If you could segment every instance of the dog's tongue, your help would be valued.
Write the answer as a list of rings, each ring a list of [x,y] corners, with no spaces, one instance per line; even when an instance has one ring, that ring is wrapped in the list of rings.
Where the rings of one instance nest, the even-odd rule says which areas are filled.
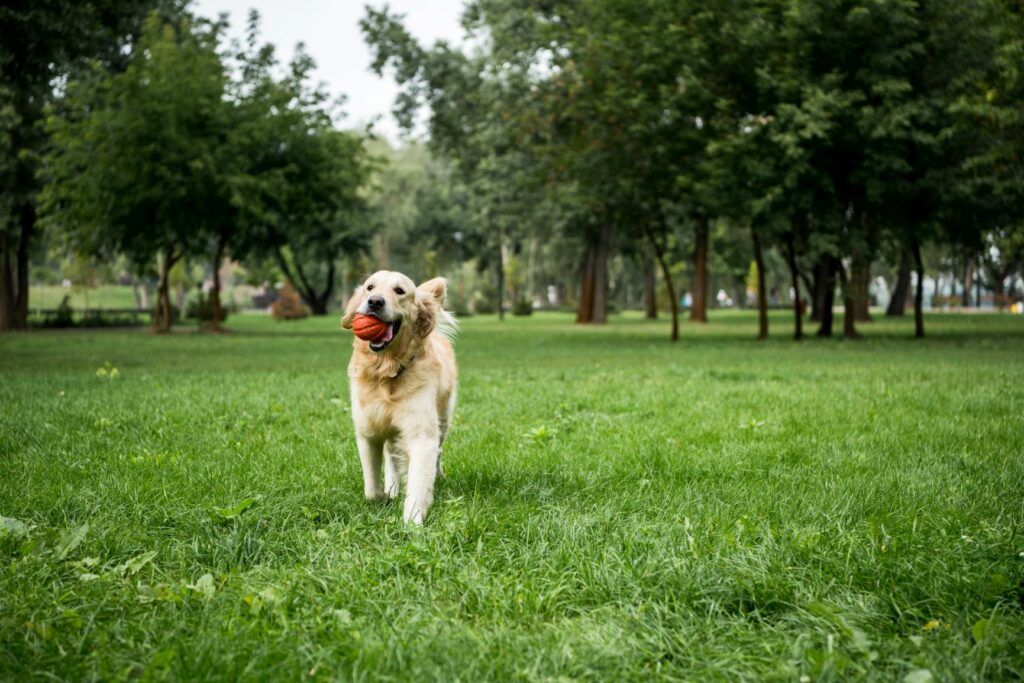
[[[382,337],[377,340],[377,341],[382,343],[391,341],[393,337],[393,325],[389,324],[385,333]]]

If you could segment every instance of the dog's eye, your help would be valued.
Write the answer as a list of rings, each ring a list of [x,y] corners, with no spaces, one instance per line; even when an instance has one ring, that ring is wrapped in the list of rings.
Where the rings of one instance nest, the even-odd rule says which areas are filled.
[[[366,291],[372,291],[374,287],[374,285],[370,284],[372,285],[367,285],[366,289],[368,290]]]
[[[394,292],[399,295],[403,295],[405,294],[405,290],[403,288],[399,287],[394,287]]]

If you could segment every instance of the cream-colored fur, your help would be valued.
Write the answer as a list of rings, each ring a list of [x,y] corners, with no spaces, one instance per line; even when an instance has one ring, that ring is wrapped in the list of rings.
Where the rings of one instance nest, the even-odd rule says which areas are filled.
[[[383,296],[383,306],[373,311],[380,319],[393,323],[400,320],[400,327],[385,349],[375,352],[369,342],[355,338],[348,373],[356,438],[363,471],[365,497],[372,500],[397,498],[403,473],[406,480],[404,521],[422,525],[432,501],[435,478],[440,471],[440,451],[453,417],[456,397],[457,368],[451,342],[456,326],[455,320],[443,307],[447,289],[446,279],[435,278],[416,287],[408,277],[398,272],[378,271],[355,290],[342,319],[342,327],[351,329],[354,315],[367,312],[370,297]],[[381,465],[385,481],[381,487]]]

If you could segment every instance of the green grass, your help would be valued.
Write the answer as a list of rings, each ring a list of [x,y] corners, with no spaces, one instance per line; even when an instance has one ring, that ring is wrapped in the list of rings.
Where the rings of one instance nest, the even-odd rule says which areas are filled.
[[[65,296],[70,296],[70,304],[74,309],[99,308],[133,308],[137,306],[131,287],[114,285],[103,285],[89,289],[78,287],[65,288],[58,285],[34,285],[30,291],[30,309],[54,309],[58,307]]]
[[[788,317],[777,315],[772,340],[758,344],[751,315],[722,313],[704,328],[685,324],[680,344],[667,344],[665,324],[618,316],[605,328],[577,328],[567,316],[466,320],[457,345],[461,374],[459,413],[445,453],[445,479],[424,529],[403,526],[400,506],[364,503],[344,375],[350,339],[333,318],[281,324],[254,315],[231,318],[232,335],[210,336],[186,331],[158,338],[139,331],[38,332],[0,337],[0,514],[22,521],[0,538],[0,681],[172,678],[179,680],[698,680],[901,679],[926,668],[938,681],[1021,679],[1024,668],[1024,316],[929,315],[929,340],[910,340],[911,320],[864,325],[865,340],[788,340]]]

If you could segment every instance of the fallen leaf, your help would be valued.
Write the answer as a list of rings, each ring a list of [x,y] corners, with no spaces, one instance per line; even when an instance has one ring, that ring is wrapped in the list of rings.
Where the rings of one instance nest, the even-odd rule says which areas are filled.
[[[11,536],[17,538],[27,537],[29,533],[29,526],[24,522],[15,518],[0,516],[0,538],[7,536]]]
[[[209,598],[213,596],[216,590],[212,574],[208,573],[203,575],[193,584],[188,585],[187,588],[203,595],[204,597]]]
[[[258,497],[247,498],[232,507],[220,508],[215,511],[217,515],[224,519],[231,519],[236,517],[259,501],[261,497],[257,496]]]
[[[77,527],[68,530],[61,536],[55,549],[55,552],[58,560],[64,560],[68,555],[72,551],[83,542],[89,529],[89,524],[85,523]]]

